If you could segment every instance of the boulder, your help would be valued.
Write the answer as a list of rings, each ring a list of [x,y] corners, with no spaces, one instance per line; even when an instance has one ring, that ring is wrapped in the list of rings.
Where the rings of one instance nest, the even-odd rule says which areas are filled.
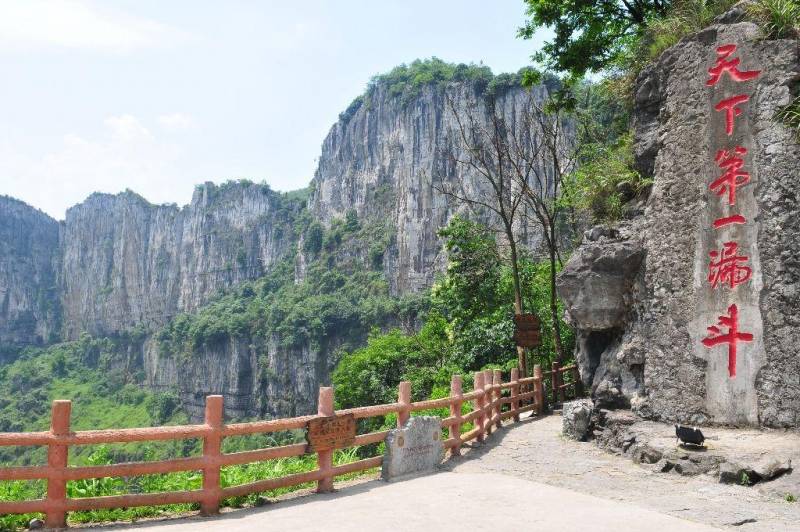
[[[574,440],[581,441],[587,440],[591,432],[592,423],[591,419],[594,408],[593,402],[589,399],[581,399],[563,404],[562,417],[562,433],[567,437]]]
[[[792,471],[792,463],[791,459],[781,458],[772,458],[768,457],[753,466],[753,472],[758,476],[760,480],[767,481],[778,477],[788,472]]]
[[[566,314],[568,321],[577,328],[584,331],[603,331],[623,326],[626,322],[630,299],[629,293],[644,256],[644,251],[638,242],[609,229],[599,226],[588,231],[583,245],[572,255],[558,278],[557,287],[558,293],[566,308]]]

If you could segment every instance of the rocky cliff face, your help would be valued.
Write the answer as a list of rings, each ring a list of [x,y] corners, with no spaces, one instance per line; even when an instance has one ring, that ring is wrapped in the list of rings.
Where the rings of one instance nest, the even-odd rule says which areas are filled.
[[[191,312],[221,288],[262,275],[278,260],[292,251],[295,242],[291,237],[293,214],[301,206],[283,204],[281,196],[264,186],[246,183],[218,186],[208,183],[197,188],[190,204],[181,209],[173,205],[152,205],[130,191],[117,195],[96,194],[68,210],[61,236],[61,263],[59,274],[64,312],[64,339],[75,339],[83,330],[95,335],[106,335],[142,325],[148,328],[159,326],[179,312]]]
[[[12,198],[0,196],[0,345],[41,344],[57,338],[61,318],[59,294],[56,285],[56,273],[59,265],[58,252],[59,224],[44,213]]]
[[[443,186],[464,185],[464,196],[485,198],[489,193],[476,171],[454,161],[465,159],[454,113],[470,114],[486,121],[488,111],[482,85],[472,82],[445,85],[424,85],[416,98],[408,102],[392,94],[386,85],[378,84],[359,107],[334,125],[323,144],[318,168],[313,181],[309,210],[325,224],[353,208],[361,219],[388,220],[396,231],[385,261],[385,272],[395,294],[418,290],[431,286],[435,274],[443,269],[445,260],[437,233],[455,213],[475,214],[441,191]],[[517,87],[501,91],[495,98],[496,110],[511,128],[518,128],[523,109],[533,101],[541,103],[549,90],[542,84],[530,91]],[[525,234],[523,240],[531,247],[538,245],[538,234]]]
[[[192,415],[201,415],[205,394],[224,393],[229,415],[290,415],[313,411],[318,384],[328,381],[337,350],[345,343],[351,347],[364,340],[367,331],[343,331],[311,344],[287,348],[280,337],[249,339],[241,337],[199,346],[191,359],[162,351],[153,334],[179,313],[193,313],[219,290],[264,275],[280,260],[295,256],[296,281],[301,283],[315,254],[305,255],[296,223],[307,224],[316,219],[326,226],[354,211],[362,227],[375,227],[383,244],[380,266],[395,296],[425,289],[445,262],[437,232],[457,211],[475,215],[438,190],[443,183],[465,187],[460,191],[479,198],[485,185],[465,168],[454,162],[461,154],[453,111],[488,120],[484,80],[422,85],[413,98],[400,98],[378,82],[356,108],[344,114],[325,139],[306,214],[305,200],[291,200],[260,185],[245,183],[198,186],[189,206],[153,205],[131,191],[115,195],[94,194],[69,210],[62,224],[18,202],[4,199],[0,213],[0,242],[12,252],[0,259],[0,344],[77,339],[84,331],[99,337],[138,331],[126,345],[125,363],[140,366],[145,384],[156,390],[178,389]],[[507,84],[496,92],[496,108],[513,130],[520,127],[521,110],[533,100],[540,103],[547,94],[545,85],[528,91]],[[340,252],[367,268],[374,268],[367,240]],[[530,234],[524,240],[535,247],[538,235]]]
[[[595,230],[568,263],[558,289],[567,302],[569,316],[579,331],[578,359],[583,379],[600,402],[630,404],[644,416],[693,423],[757,424],[788,427],[800,425],[800,362],[795,349],[800,340],[797,295],[800,288],[800,245],[794,236],[800,229],[797,195],[800,148],[791,131],[775,120],[775,111],[789,103],[800,82],[800,59],[796,40],[763,40],[757,26],[742,19],[742,10],[736,7],[706,30],[682,40],[642,73],[637,82],[634,119],[638,168],[655,179],[643,216],[610,231]],[[742,72],[760,72],[737,81],[727,71],[714,83],[709,69],[735,56]],[[732,201],[730,186],[712,185],[735,165],[736,199]],[[731,112],[731,126],[727,126],[724,107],[717,109],[727,98],[745,96]],[[729,348],[732,319],[738,326],[735,352]],[[597,283],[609,288],[598,296]]]

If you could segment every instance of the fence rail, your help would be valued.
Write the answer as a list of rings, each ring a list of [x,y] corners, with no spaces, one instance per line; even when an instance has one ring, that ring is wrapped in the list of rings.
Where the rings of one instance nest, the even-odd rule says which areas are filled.
[[[398,426],[403,426],[413,412],[439,408],[449,408],[449,416],[441,420],[441,427],[449,432],[443,443],[453,457],[461,454],[461,445],[472,440],[482,441],[507,418],[518,422],[522,413],[530,411],[542,413],[546,407],[547,376],[553,403],[563,401],[568,388],[572,387],[576,395],[581,395],[580,380],[575,365],[562,368],[556,364],[545,374],[535,365],[533,377],[519,378],[518,369],[511,370],[509,382],[504,382],[500,370],[485,370],[474,374],[473,392],[463,393],[461,376],[453,375],[449,397],[415,402],[411,402],[411,382],[400,382],[397,402],[335,411],[333,389],[328,387],[319,388],[318,415],[254,422],[225,424],[223,420],[223,396],[213,395],[206,397],[205,422],[199,425],[82,431],[70,431],[71,400],[59,400],[52,402],[51,431],[30,433],[0,433],[0,446],[48,446],[47,466],[0,467],[0,481],[46,479],[47,486],[45,499],[22,501],[0,501],[0,514],[45,513],[45,527],[53,528],[67,527],[67,512],[120,507],[147,506],[184,503],[199,503],[202,515],[218,514],[221,499],[316,482],[318,492],[332,491],[335,477],[380,466],[383,458],[379,456],[337,466],[333,466],[333,450],[317,451],[317,470],[222,488],[220,484],[220,467],[312,454],[308,446],[303,443],[232,453],[222,453],[222,440],[226,437],[306,428],[309,421],[321,417],[350,414],[359,419],[396,414]],[[69,447],[77,445],[178,440],[198,437],[203,440],[203,456],[148,462],[131,462],[97,466],[68,466]],[[67,498],[67,482],[81,479],[135,476],[198,470],[202,473],[202,489],[185,491],[78,498]],[[389,430],[356,435],[354,446],[383,442]],[[462,426],[473,422],[474,428],[462,434]],[[472,404],[472,410],[464,415],[462,407],[465,403]],[[571,382],[565,382],[564,375],[571,376]]]

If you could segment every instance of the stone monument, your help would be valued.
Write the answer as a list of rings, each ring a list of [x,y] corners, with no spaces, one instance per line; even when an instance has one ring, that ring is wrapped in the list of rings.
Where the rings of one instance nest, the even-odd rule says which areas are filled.
[[[441,420],[437,417],[422,416],[410,418],[402,428],[392,430],[385,439],[386,449],[383,460],[382,471],[382,478],[388,481],[401,477],[435,470],[444,458],[444,447],[441,436]]]

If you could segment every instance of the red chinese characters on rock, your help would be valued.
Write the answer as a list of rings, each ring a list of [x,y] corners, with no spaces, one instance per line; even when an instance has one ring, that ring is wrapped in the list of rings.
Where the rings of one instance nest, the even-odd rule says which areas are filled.
[[[736,50],[737,46],[734,44],[727,44],[717,48],[717,60],[715,65],[708,69],[709,78],[706,82],[706,86],[714,86],[720,80],[723,73],[728,73],[733,81],[740,82],[755,79],[760,74],[760,70],[742,72],[738,68],[740,62],[739,58],[728,59]]]
[[[721,196],[727,192],[728,205],[732,206],[736,204],[736,189],[747,184],[750,180],[750,174],[740,169],[744,166],[744,159],[741,157],[747,153],[747,149],[737,145],[733,150],[729,151],[724,149],[717,152],[715,160],[719,168],[724,170],[723,174],[711,183],[709,188],[718,195]]]
[[[749,260],[748,255],[739,255],[739,243],[732,241],[725,241],[719,250],[710,251],[709,269],[707,279],[712,289],[726,285],[732,290],[751,279],[753,271],[747,264]],[[715,158],[716,164],[724,172],[709,185],[710,190],[727,202],[728,206],[735,206],[737,189],[749,183],[751,179],[750,174],[743,169],[747,148],[740,146],[729,149],[718,149]],[[730,378],[736,378],[737,354],[737,346],[739,342],[753,342],[754,334],[739,331],[739,309],[735,303],[728,306],[728,315],[718,316],[718,323],[707,328],[709,335],[702,339],[702,344],[708,348],[723,344],[728,345],[728,373]],[[733,55],[737,48],[735,44],[727,44],[716,48],[717,57],[714,66],[708,69],[709,78],[705,81],[707,86],[714,87],[726,73],[734,82],[743,82],[755,79],[761,74],[760,70],[743,71],[739,69],[741,60]],[[733,135],[736,118],[743,113],[741,105],[749,101],[749,94],[736,94],[722,99],[714,107],[715,111],[724,113],[726,134]],[[717,218],[713,223],[714,229],[721,229],[730,225],[746,224],[746,218],[740,214],[733,213]]]
[[[761,70],[739,71],[740,58],[729,58],[736,50],[736,44],[727,44],[716,48],[717,58],[715,65],[708,69],[709,77],[706,82],[706,86],[715,86],[726,72],[735,82],[743,82],[757,78],[760,74]],[[733,135],[735,118],[743,113],[739,105],[748,101],[750,97],[744,93],[721,100],[714,109],[719,112],[725,111],[726,131],[728,136]]]
[[[739,106],[739,104],[747,102],[749,99],[749,95],[741,94],[720,101],[714,108],[717,111],[725,111],[726,128],[726,132],[729,137],[734,133],[734,118],[742,114],[742,110]]]
[[[739,285],[748,281],[752,275],[752,269],[742,264],[748,262],[749,258],[744,255],[738,255],[738,243],[729,241],[724,243],[721,251],[712,250],[709,254],[711,259],[709,263],[709,272],[707,280],[715,290],[720,284],[726,284],[732,289]]]
[[[728,370],[730,378],[736,377],[737,349],[738,342],[751,342],[755,338],[752,334],[739,331],[738,314],[738,308],[736,304],[733,304],[728,307],[728,315],[719,316],[718,325],[711,326],[707,328],[710,334],[702,340],[703,345],[710,348],[722,344],[728,344]],[[723,332],[719,327],[727,327],[727,332]]]
[[[736,214],[731,216],[723,217],[717,219],[713,222],[713,226],[715,229],[719,229],[728,225],[732,225],[737,224],[741,225],[746,223],[746,219],[744,216]]]

